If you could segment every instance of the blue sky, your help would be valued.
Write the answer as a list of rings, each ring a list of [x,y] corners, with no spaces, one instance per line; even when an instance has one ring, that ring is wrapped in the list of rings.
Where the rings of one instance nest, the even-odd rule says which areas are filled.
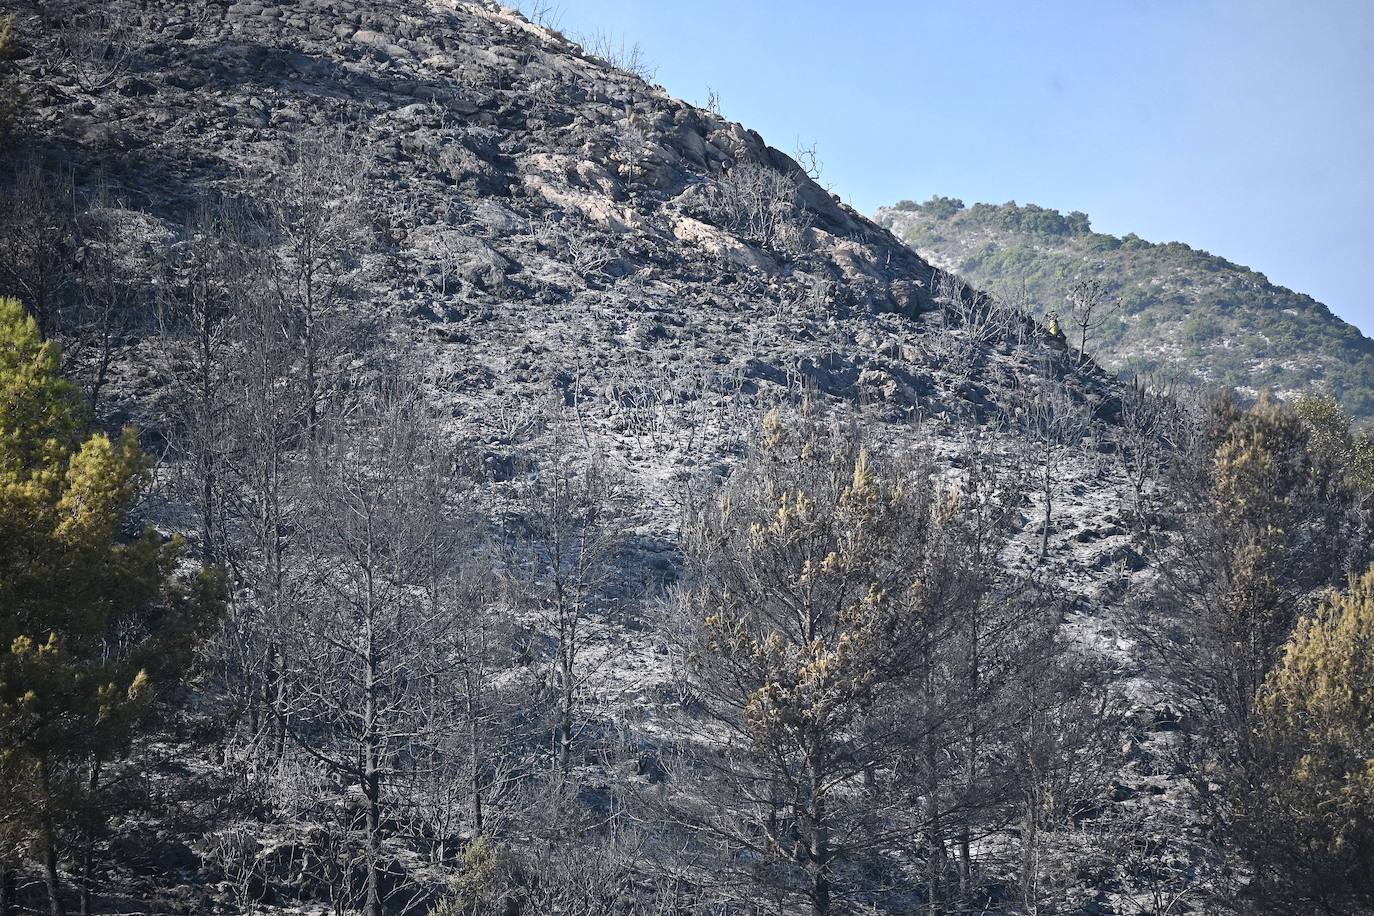
[[[709,87],[719,93],[723,114],[748,125],[784,151],[815,143],[825,168],[821,181],[867,214],[882,204],[940,194],[975,201],[1031,203],[1090,213],[1096,229],[1120,235],[1132,231],[1151,241],[1181,240],[1264,272],[1271,280],[1311,294],[1369,333],[1374,332],[1374,0],[854,0],[552,0],[565,32],[602,31],[641,45],[663,85],[675,96],[703,104]]]

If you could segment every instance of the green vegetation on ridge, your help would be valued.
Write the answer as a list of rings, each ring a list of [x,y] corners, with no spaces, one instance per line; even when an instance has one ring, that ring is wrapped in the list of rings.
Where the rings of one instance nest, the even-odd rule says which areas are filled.
[[[993,291],[1023,288],[1040,313],[1063,307],[1076,278],[1099,277],[1120,308],[1090,342],[1090,355],[1122,374],[1192,375],[1209,383],[1249,390],[1273,389],[1282,394],[1329,392],[1361,423],[1374,419],[1374,343],[1313,298],[1271,283],[1263,274],[1179,242],[1150,243],[1133,234],[1118,237],[1093,231],[1087,215],[1013,203],[965,205],[957,199],[935,197],[921,205],[906,200],[880,212],[878,220],[927,258]]]

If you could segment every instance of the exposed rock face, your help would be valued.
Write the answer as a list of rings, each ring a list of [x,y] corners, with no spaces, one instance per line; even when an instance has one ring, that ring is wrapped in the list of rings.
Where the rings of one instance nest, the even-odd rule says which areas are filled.
[[[413,224],[465,226],[513,250],[527,242],[529,217],[549,215],[587,223],[585,231],[623,249],[627,270],[647,267],[651,251],[687,240],[700,261],[730,245],[727,239],[694,221],[704,183],[735,162],[759,162],[797,179],[812,224],[804,262],[782,269],[761,251],[737,255],[785,285],[841,280],[848,305],[874,310],[903,309],[913,314],[930,303],[893,284],[929,281],[929,267],[804,177],[791,159],[765,145],[757,134],[679,101],[580,52],[573,44],[493,5],[433,2],[309,2],[151,3],[107,6],[99,24],[127,57],[105,87],[85,92],[78,72],[30,34],[34,53],[18,62],[37,121],[47,139],[87,151],[87,167],[103,169],[153,209],[172,213],[214,188],[232,188],[247,177],[265,178],[286,139],[344,124],[359,128],[378,161],[372,184],[379,209],[404,205]],[[475,198],[497,200],[515,221],[469,212]],[[47,11],[55,23],[85,15],[79,4],[54,11]]]
[[[1117,618],[1122,594],[1151,576],[1116,518],[1125,497],[1100,448],[1120,394],[1117,380],[1091,365],[1077,369],[1037,324],[1020,318],[991,338],[970,335],[950,302],[936,302],[934,270],[891,234],[837,201],[755,133],[671,97],[495,4],[457,0],[105,0],[100,25],[124,60],[104,81],[85,79],[38,16],[20,8],[21,57],[15,62],[27,109],[19,148],[71,165],[80,184],[108,183],[123,206],[170,238],[207,194],[270,195],[292,143],[348,126],[368,164],[359,178],[381,245],[361,253],[353,306],[418,339],[436,399],[452,411],[459,436],[483,456],[496,503],[519,455],[542,447],[529,412],[549,404],[576,416],[638,487],[646,510],[634,534],[636,601],[646,606],[673,575],[683,485],[729,467],[762,404],[810,393],[835,409],[860,404],[877,420],[876,436],[896,448],[919,436],[954,466],[972,436],[1014,459],[1026,450],[1019,413],[1029,395],[1056,378],[1093,421],[1064,464],[1050,563],[1073,599],[1068,627],[1139,707],[1158,702],[1162,688],[1141,671]],[[648,634],[627,628],[613,634],[616,665],[606,667],[606,707],[631,718],[650,706],[665,675]],[[722,177],[744,167],[763,167],[790,187],[767,227],[749,226],[717,205]],[[115,395],[121,411],[155,429],[167,381],[150,342],[118,368]],[[1177,785],[1138,762],[1166,756],[1166,737],[1132,734],[1130,769],[1103,796],[1145,810],[1159,794],[1177,812]],[[86,14],[95,4],[43,4],[50,29]],[[1026,556],[1033,554],[1035,509],[1027,507]]]
[[[937,331],[952,326],[932,300],[932,269],[891,234],[844,206],[752,131],[693,107],[584,53],[577,46],[495,4],[423,0],[171,3],[122,1],[105,4],[44,4],[46,20],[20,20],[24,45],[16,64],[28,114],[21,147],[72,166],[78,183],[106,182],[125,205],[163,220],[170,234],[208,194],[269,194],[293,145],[345,127],[368,163],[359,180],[383,250],[363,255],[356,299],[368,312],[397,318],[429,337],[440,389],[477,417],[555,397],[622,425],[637,395],[673,400],[664,372],[721,395],[812,386],[837,398],[882,401],[902,416],[986,416],[1012,405],[1031,368],[1043,361],[1043,333],[1027,324],[1002,352]],[[785,250],[764,246],[712,204],[720,178],[734,167],[764,167],[791,184],[778,216],[796,230]],[[96,88],[53,37],[72,23],[92,23],[123,61]],[[1112,400],[1112,380],[1088,372],[1069,380],[1095,407]]]

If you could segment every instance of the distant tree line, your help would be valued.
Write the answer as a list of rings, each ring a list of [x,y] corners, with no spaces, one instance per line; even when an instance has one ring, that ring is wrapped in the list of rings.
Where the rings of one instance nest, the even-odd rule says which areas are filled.
[[[1073,287],[1086,279],[1098,282],[1120,308],[1099,327],[1092,352],[1101,362],[1122,373],[1175,374],[1252,392],[1270,388],[1331,393],[1359,423],[1367,423],[1374,410],[1374,350],[1357,328],[1340,320],[1313,298],[1272,284],[1264,275],[1180,242],[1150,243],[1131,233],[1120,237],[1091,231],[1086,215],[1016,204],[966,206],[957,199],[934,197],[923,204],[901,201],[885,219],[916,249],[953,266],[971,282],[988,290],[1025,289],[1037,316],[1064,310],[1073,300]]]

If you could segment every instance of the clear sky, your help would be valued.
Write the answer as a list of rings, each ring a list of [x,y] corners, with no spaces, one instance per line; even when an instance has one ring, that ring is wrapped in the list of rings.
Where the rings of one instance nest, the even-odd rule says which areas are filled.
[[[549,0],[566,33],[604,31],[640,44],[670,94],[702,104],[714,88],[726,116],[757,130],[783,151],[815,143],[825,168],[821,181],[865,213],[903,198],[923,200],[935,194],[996,203],[1009,200],[1089,213],[1098,231],[1182,241],[1262,271],[1274,281],[1312,295],[1374,335],[1374,0],[666,0]]]

